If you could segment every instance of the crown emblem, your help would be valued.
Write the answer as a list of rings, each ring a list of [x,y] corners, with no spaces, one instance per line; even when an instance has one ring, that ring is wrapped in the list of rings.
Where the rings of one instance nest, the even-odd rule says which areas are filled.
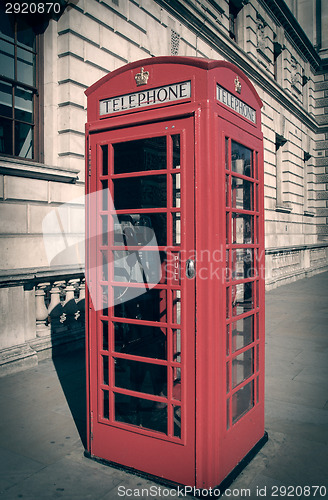
[[[148,71],[144,71],[144,69],[142,66],[140,73],[138,73],[135,75],[135,79],[137,86],[143,85],[147,84],[149,76],[149,72]]]
[[[236,78],[234,81],[235,87],[235,91],[239,93],[240,95],[241,91],[241,84],[237,75]]]

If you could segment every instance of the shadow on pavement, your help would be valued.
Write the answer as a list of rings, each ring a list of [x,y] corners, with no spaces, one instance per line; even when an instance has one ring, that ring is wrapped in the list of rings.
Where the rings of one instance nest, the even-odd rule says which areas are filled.
[[[58,348],[53,348],[53,362],[70,411],[84,447],[86,449],[86,378],[85,355],[85,349],[81,347],[80,349],[63,353],[63,347]]]

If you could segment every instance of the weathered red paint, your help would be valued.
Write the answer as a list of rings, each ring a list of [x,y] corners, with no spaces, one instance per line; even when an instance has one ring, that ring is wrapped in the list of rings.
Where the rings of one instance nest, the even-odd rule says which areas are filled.
[[[86,91],[88,98],[88,122],[86,126],[86,155],[91,157],[91,175],[87,177],[87,194],[100,190],[100,145],[110,145],[139,138],[167,136],[167,154],[169,159],[172,133],[181,135],[181,229],[180,264],[181,287],[175,278],[157,286],[163,295],[179,288],[182,294],[181,328],[182,334],[181,383],[169,388],[165,400],[170,405],[181,394],[181,439],[132,425],[104,418],[99,394],[103,384],[100,360],[104,353],[100,343],[99,323],[105,317],[95,310],[88,291],[87,298],[88,449],[91,455],[182,484],[206,488],[219,485],[249,451],[260,441],[264,434],[264,282],[263,155],[261,124],[261,101],[249,80],[238,68],[228,62],[182,57],[158,57],[131,63],[105,76]],[[230,254],[229,266],[236,266],[236,249],[254,252],[253,264],[257,274],[237,279],[237,284],[253,290],[254,308],[237,316],[242,319],[251,315],[256,323],[253,341],[238,350],[239,356],[252,348],[254,372],[235,387],[227,386],[227,377],[237,377],[238,363],[232,361],[238,355],[227,350],[226,330],[228,325],[231,338],[236,324],[233,320],[237,310],[236,300],[237,288],[230,282],[225,281],[226,249]],[[191,97],[172,102],[125,110],[100,117],[98,101],[186,81],[191,81]],[[252,242],[233,243],[238,213],[243,221],[243,211],[237,208],[236,191],[231,195],[233,182],[251,182],[252,204],[246,215],[252,218]],[[251,150],[253,162],[257,162],[258,178],[232,172],[231,140]],[[254,405],[232,425],[231,412],[236,411],[237,392],[250,383],[254,388]],[[231,103],[239,103],[232,96],[256,111],[256,124],[231,108]],[[196,253],[196,277],[188,280],[185,275],[185,261]],[[87,266],[97,260],[101,242],[87,245]],[[150,73],[147,84],[137,88],[134,76],[142,68]],[[99,213],[91,209],[87,211],[87,236],[92,225],[99,224]],[[229,105],[217,100],[216,89],[217,83],[229,93]],[[109,400],[113,402],[114,382],[114,363],[109,368]],[[113,189],[113,153],[109,153],[109,189]],[[87,270],[88,287],[96,287],[100,284],[93,281]],[[226,320],[226,298],[228,292],[229,297],[230,319]],[[230,241],[226,241],[226,213],[228,213]],[[169,333],[173,321],[169,318],[162,324]],[[169,373],[175,364],[169,360],[164,363]],[[172,233],[172,218],[168,215],[167,231]],[[229,398],[230,425],[227,429],[227,402]],[[168,412],[168,428],[173,429],[172,414]],[[113,307],[108,309],[109,325],[114,313]],[[241,84],[240,94],[235,87],[236,76]],[[167,298],[167,314],[171,312],[172,304]],[[174,173],[168,159],[169,178]],[[163,209],[153,208],[152,213],[163,213]],[[169,201],[171,185],[168,180],[167,192]],[[229,169],[225,169],[227,147]],[[173,348],[167,332],[168,349]],[[139,359],[121,354],[122,359]],[[177,210],[170,207],[165,209],[170,214]],[[109,350],[107,354],[111,363],[113,352]],[[170,246],[159,250],[176,251]],[[168,374],[168,387],[173,379]],[[128,178],[130,174],[121,174],[121,178]],[[226,196],[226,175],[229,188]],[[131,323],[142,324],[138,319]],[[231,339],[230,350],[235,340]]]

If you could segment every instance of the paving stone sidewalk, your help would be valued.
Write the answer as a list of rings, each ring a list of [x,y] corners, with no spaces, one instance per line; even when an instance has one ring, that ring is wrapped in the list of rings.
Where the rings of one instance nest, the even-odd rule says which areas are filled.
[[[232,498],[283,498],[288,493],[297,498],[322,498],[326,488],[328,493],[328,272],[268,291],[266,297],[266,429],[270,435],[268,442],[232,484],[225,496]],[[80,351],[41,362],[37,367],[0,379],[0,500],[21,498],[25,500],[46,499],[108,500],[122,498],[148,498],[163,499],[167,491],[163,486],[132,474],[97,463],[84,457],[85,429],[85,380],[84,353]],[[166,498],[178,498],[173,490]],[[321,486],[321,490],[307,487]]]

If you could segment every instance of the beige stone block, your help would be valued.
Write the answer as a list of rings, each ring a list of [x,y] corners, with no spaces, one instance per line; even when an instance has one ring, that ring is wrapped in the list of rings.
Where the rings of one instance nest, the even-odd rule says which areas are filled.
[[[136,45],[130,44],[129,43],[128,60],[130,62],[131,62],[139,60],[150,57],[150,54],[146,52],[141,48],[134,46]],[[122,66],[124,64],[122,63],[118,66]],[[156,55],[158,54],[153,54]]]
[[[71,130],[83,133],[85,132],[86,114],[86,110],[72,106],[65,106],[58,109],[58,124],[59,132],[62,131]]]
[[[108,72],[115,70],[115,57],[107,52],[92,45],[86,42],[85,41],[84,48],[84,56],[85,62],[100,67],[103,71]]]
[[[83,205],[83,207],[76,205],[77,206],[73,206],[69,207],[69,222],[70,232],[72,233],[83,234],[84,236],[85,230],[85,209]]]
[[[65,83],[61,83],[58,87],[58,102],[61,103],[71,102],[77,104],[86,108],[87,104],[87,100],[83,88],[70,82]]]
[[[160,25],[154,20],[150,18],[148,21],[147,39],[147,43],[151,51],[151,53],[157,56],[164,55],[168,55],[170,52],[170,28]]]
[[[128,6],[129,0],[120,0],[119,2],[115,3],[111,0],[102,0],[103,3],[108,5],[111,9],[113,9],[118,12],[125,18],[129,17],[128,16]]]
[[[47,215],[54,210],[55,207],[44,204],[45,205],[30,204],[28,207],[29,216],[28,219],[28,232],[32,234],[39,235],[43,235],[43,226],[44,220]]]
[[[190,31],[187,27],[182,24],[180,27],[180,33],[181,39],[185,40],[191,47],[195,49],[196,47],[197,42],[197,38],[196,34]]]
[[[0,175],[0,198],[3,198],[4,194],[4,176],[2,175]]]
[[[68,152],[77,154],[84,155],[85,139],[84,135],[77,134],[72,132],[63,133],[59,134],[59,154]]]
[[[62,31],[70,30],[82,36],[83,38],[91,40],[95,43],[99,45],[99,23],[91,18],[84,15],[83,13],[76,9],[70,9],[65,11],[61,17],[58,22],[58,34],[61,34]]]
[[[180,39],[179,50],[179,55],[181,56],[196,57],[196,49],[188,44],[182,39]]]
[[[0,315],[1,319],[0,336],[0,347],[1,349],[10,347],[24,343],[25,339],[24,330],[25,319],[24,314],[24,295],[23,286],[16,287],[2,288],[0,290]]]
[[[147,30],[147,15],[146,17],[144,11],[140,9],[140,7],[131,2],[128,2],[128,17],[129,21],[130,21],[141,29],[145,31]]]
[[[140,8],[141,9],[148,14],[149,14],[155,18],[159,21],[161,21],[161,18],[163,10],[157,3],[152,0],[139,0],[139,4]]]
[[[71,53],[83,59],[83,40],[79,37],[72,33],[65,33],[58,36],[58,55],[60,56],[63,54]]]
[[[1,203],[0,208],[0,233],[4,234],[27,233],[27,207],[25,204],[7,203]]]
[[[127,23],[126,20],[118,16],[115,16],[114,21],[114,31],[122,35],[128,40],[132,41],[138,45],[140,45],[140,30],[139,30],[131,24]]]
[[[42,236],[33,236],[29,235],[28,237],[24,236],[19,236],[8,238],[1,240],[0,249],[0,257],[1,267],[4,269],[34,268],[38,268],[44,266],[48,266],[48,261],[46,257]]]
[[[42,201],[47,201],[48,197],[48,190],[47,181],[36,179],[22,178],[24,177],[5,176],[5,199],[37,200]]]
[[[68,55],[68,56],[63,57],[58,60],[58,82],[64,81],[69,79],[82,85],[88,87],[97,81],[107,73],[106,71],[96,68],[83,61],[77,59],[73,57]]]
[[[79,171],[78,176],[78,180],[83,182],[85,177],[85,159],[83,158],[72,155],[64,155],[66,156],[61,156],[59,157],[57,162],[58,166],[65,168],[73,169]]]
[[[64,184],[56,182],[50,182],[50,202],[65,203],[84,204],[84,199],[80,198],[84,196],[84,186],[78,185],[68,184]]]
[[[85,5],[85,13],[86,13],[93,17],[96,21],[100,21],[104,24],[108,25],[108,26],[113,28],[115,13],[103,4],[107,4],[111,7],[115,7],[114,3],[111,0],[108,2],[99,3],[94,1],[87,1]],[[126,6],[125,9],[126,11]]]
[[[116,33],[114,33],[105,27],[100,25],[100,46],[111,52],[113,54],[118,56],[124,59],[127,63],[128,59],[129,47],[129,42]]]

